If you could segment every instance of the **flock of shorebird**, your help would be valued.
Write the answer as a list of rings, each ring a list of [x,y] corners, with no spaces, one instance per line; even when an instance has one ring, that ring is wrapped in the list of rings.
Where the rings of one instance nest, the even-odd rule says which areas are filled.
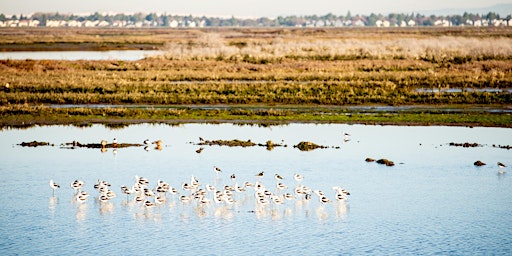
[[[255,204],[255,212],[265,209],[267,207],[272,208],[284,204],[288,201],[297,200],[303,202],[307,202],[316,197],[321,205],[333,202],[347,202],[350,192],[340,186],[332,187],[335,195],[332,200],[322,190],[314,190],[304,185],[303,182],[304,177],[300,174],[296,173],[293,177],[296,182],[292,188],[283,183],[284,178],[278,174],[274,174],[275,182],[272,187],[267,187],[261,182],[261,178],[265,175],[265,172],[260,172],[255,175],[256,181],[253,183],[246,181],[239,184],[236,179],[236,174],[229,175],[232,184],[216,185],[206,184],[202,185],[196,176],[192,175],[189,181],[181,183],[181,188],[172,187],[166,182],[158,179],[156,185],[150,186],[148,179],[143,177],[135,176],[135,181],[133,185],[129,186],[124,185],[120,187],[121,193],[126,195],[128,201],[129,199],[145,208],[152,208],[160,205],[164,205],[167,201],[180,202],[183,204],[195,203],[200,206],[215,205],[223,205],[228,206],[236,203],[244,195],[245,198],[253,196]],[[112,190],[109,182],[103,180],[99,180],[94,184],[94,188],[97,192],[97,199],[100,203],[107,202],[116,197],[116,193]],[[73,190],[73,200],[79,203],[85,203],[91,195],[84,190],[84,182],[78,179],[70,183],[70,186]],[[52,179],[49,184],[54,193],[61,186]],[[217,180],[222,171],[219,167],[213,167]]]

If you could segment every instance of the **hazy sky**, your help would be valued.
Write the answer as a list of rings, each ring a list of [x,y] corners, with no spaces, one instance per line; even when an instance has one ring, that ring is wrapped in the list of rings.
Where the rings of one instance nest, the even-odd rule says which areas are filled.
[[[349,9],[352,14],[388,13],[392,12],[401,13],[419,12],[450,8],[462,8],[466,9],[486,7],[501,3],[512,3],[512,0],[255,0],[251,1],[237,0],[0,0],[0,13],[9,14],[28,14],[39,11],[44,12],[77,13],[106,12],[122,12],[126,13],[141,12],[152,12],[185,15],[227,16],[246,17],[272,17],[292,15],[324,15],[328,13],[339,15],[345,15]]]

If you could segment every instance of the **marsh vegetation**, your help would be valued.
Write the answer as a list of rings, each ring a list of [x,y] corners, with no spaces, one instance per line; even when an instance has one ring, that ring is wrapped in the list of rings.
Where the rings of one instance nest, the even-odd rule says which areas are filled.
[[[164,55],[137,61],[61,61],[39,60],[0,60],[0,99],[2,120],[22,120],[24,115],[31,121],[37,116],[68,122],[122,118],[129,120],[250,120],[358,122],[375,122],[390,121],[428,124],[445,123],[503,126],[510,126],[512,119],[509,114],[469,113],[443,113],[416,111],[401,114],[357,114],[341,108],[345,106],[380,106],[429,105],[463,109],[469,106],[493,106],[506,109],[510,107],[512,83],[512,28],[466,28],[374,29],[219,29],[197,30],[62,30],[2,30],[3,37],[0,41],[2,50],[38,45],[75,44],[85,46],[91,43],[108,47],[117,44],[127,48],[143,44],[165,50]],[[111,104],[113,108],[51,108],[50,104],[65,105]],[[174,106],[170,108],[151,108],[129,109],[122,106],[135,104]],[[188,106],[214,106],[206,109],[188,108]],[[227,109],[215,109],[217,105],[231,106]]]

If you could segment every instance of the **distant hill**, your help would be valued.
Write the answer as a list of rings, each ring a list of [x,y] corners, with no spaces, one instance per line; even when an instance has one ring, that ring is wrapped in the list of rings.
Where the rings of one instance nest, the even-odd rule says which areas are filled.
[[[512,14],[512,4],[506,3],[501,4],[497,4],[492,6],[480,8],[469,8],[471,9],[455,8],[443,9],[433,10],[419,11],[417,12],[426,15],[461,15],[465,12],[476,14],[486,14],[490,12],[494,12],[498,14],[503,18],[507,16]]]

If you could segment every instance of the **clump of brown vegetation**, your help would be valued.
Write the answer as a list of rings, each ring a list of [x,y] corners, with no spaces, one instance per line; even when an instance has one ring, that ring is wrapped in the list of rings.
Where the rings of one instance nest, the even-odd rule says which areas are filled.
[[[53,146],[53,144],[51,144],[48,142],[41,142],[37,141],[34,141],[30,142],[23,142],[17,145],[19,145],[23,147],[30,147],[47,146]]]
[[[449,146],[462,147],[466,148],[473,147],[481,147],[482,145],[475,142],[476,143],[471,143],[467,142],[461,143],[450,142],[449,145]]]
[[[312,142],[307,141],[303,141],[301,142],[300,142],[296,145],[294,145],[294,148],[297,148],[302,151],[309,151],[320,148],[328,148],[328,146],[324,146],[316,144]]]
[[[115,143],[117,144],[109,143],[104,144],[100,143],[81,143],[77,141],[72,141],[74,142],[69,142],[62,144],[63,147],[72,148],[121,148],[136,147],[140,147],[145,145],[138,143]]]
[[[245,141],[236,139],[233,140],[207,140],[201,141],[201,142],[197,144],[200,145],[205,146],[203,145],[211,146],[216,145],[220,146],[239,147],[250,147],[258,145],[250,140]]]
[[[380,164],[388,166],[393,166],[395,165],[394,162],[387,159],[380,159],[376,161],[379,165]]]
[[[474,162],[474,165],[477,166],[483,166],[487,164],[479,160],[478,160]]]

